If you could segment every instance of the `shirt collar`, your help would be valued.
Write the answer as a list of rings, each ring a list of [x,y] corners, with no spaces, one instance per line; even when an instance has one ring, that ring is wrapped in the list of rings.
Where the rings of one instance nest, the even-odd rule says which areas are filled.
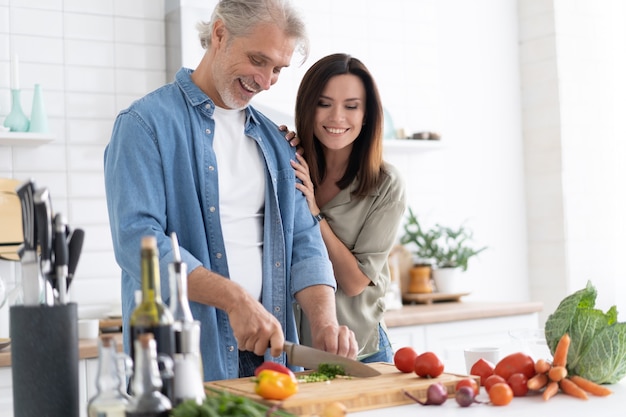
[[[205,106],[211,115],[214,114],[215,104],[211,98],[207,95],[192,81],[191,76],[193,70],[188,68],[181,68],[176,74],[176,82],[191,105],[195,107],[207,104],[209,106]],[[251,111],[251,106],[249,105],[245,107],[246,117],[246,124],[251,123],[258,125],[260,124],[255,111]]]

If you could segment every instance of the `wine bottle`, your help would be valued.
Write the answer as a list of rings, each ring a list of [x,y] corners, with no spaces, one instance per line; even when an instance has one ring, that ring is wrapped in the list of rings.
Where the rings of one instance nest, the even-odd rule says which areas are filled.
[[[171,401],[164,395],[160,392],[163,382],[159,373],[157,358],[157,349],[154,337],[151,333],[142,333],[134,343],[136,352],[133,382],[133,390],[136,394],[132,396],[129,404],[126,409],[125,413],[126,417],[167,417],[172,407]]]
[[[115,339],[110,335],[103,335],[100,339],[98,345],[99,354],[97,375],[96,382],[97,393],[88,401],[88,417],[124,417],[126,408],[128,405],[130,397],[126,394],[123,388],[125,382],[120,378],[120,368],[118,362],[120,353],[117,352]]]
[[[173,329],[173,317],[169,309],[162,301],[160,287],[160,277],[157,245],[155,236],[147,236],[142,239],[141,246],[141,263],[142,297],[141,302],[132,313],[130,318],[131,340],[131,355],[135,361],[135,343],[143,333],[151,333],[155,339],[157,353],[168,356],[172,361],[175,350],[175,343]],[[164,378],[162,392],[173,401],[173,382],[172,377]]]

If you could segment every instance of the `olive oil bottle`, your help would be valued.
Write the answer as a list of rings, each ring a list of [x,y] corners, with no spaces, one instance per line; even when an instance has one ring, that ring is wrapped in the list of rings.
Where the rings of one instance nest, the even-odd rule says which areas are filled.
[[[142,298],[141,302],[133,312],[130,318],[131,342],[131,357],[136,361],[136,342],[142,334],[150,333],[154,335],[157,353],[168,356],[172,362],[175,350],[175,343],[173,325],[173,317],[169,309],[163,302],[161,297],[159,264],[158,259],[158,250],[155,236],[145,236],[141,242],[141,260]],[[173,401],[173,376],[165,372],[163,376],[163,385],[162,392]]]

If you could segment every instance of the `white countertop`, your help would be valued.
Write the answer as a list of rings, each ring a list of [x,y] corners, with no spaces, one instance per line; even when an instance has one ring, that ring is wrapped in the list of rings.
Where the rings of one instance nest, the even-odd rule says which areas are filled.
[[[487,417],[491,416],[504,417],[554,416],[581,417],[599,416],[603,417],[624,416],[626,403],[626,378],[616,384],[608,386],[614,392],[608,397],[595,397],[590,395],[587,401],[575,398],[560,392],[548,401],[544,401],[540,395],[529,395],[525,397],[514,397],[511,403],[506,406],[495,406],[487,404],[475,404],[466,408],[460,408],[454,399],[450,397],[442,406],[423,406],[417,403],[408,405],[352,413],[348,415],[355,417],[416,417],[447,417],[451,416],[460,417]]]

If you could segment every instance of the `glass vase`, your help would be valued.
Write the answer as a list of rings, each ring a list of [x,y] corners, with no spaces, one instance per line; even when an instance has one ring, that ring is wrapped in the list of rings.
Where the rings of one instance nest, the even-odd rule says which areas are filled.
[[[10,112],[5,119],[3,125],[8,128],[13,132],[27,132],[30,124],[28,119],[24,113],[21,106],[21,91],[18,89],[11,89],[12,99],[12,104]]]

